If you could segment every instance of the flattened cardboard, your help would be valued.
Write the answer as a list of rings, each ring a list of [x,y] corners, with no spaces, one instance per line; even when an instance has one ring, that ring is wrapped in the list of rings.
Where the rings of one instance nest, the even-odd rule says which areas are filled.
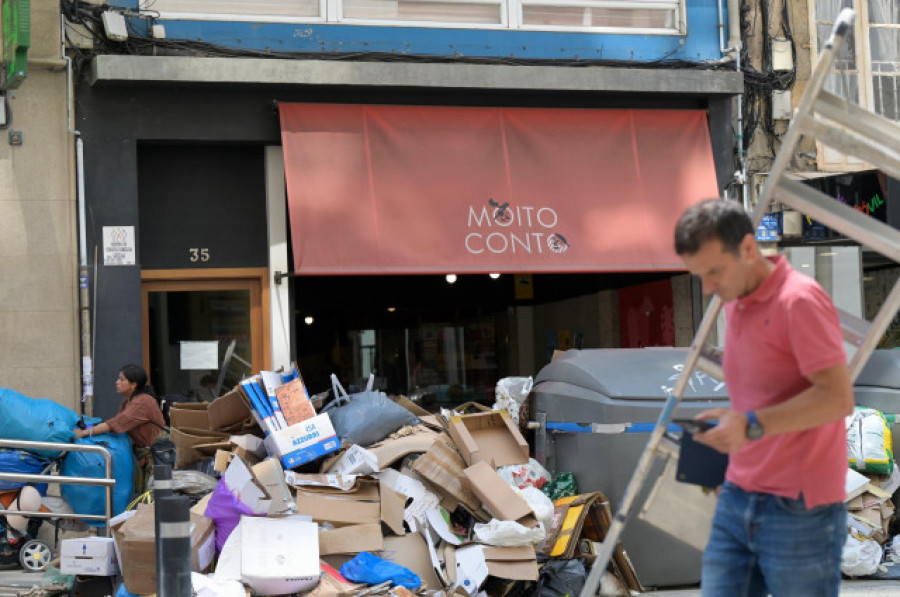
[[[218,445],[218,448],[226,449],[231,445],[227,440],[228,434],[203,429],[185,428],[180,429],[173,426],[170,433],[170,437],[176,448],[176,459],[175,468],[182,468],[206,457],[205,453],[198,451],[197,446],[203,446]]]
[[[440,434],[422,427],[421,430],[411,434],[396,438],[387,439],[372,445],[367,448],[369,452],[373,454],[377,460],[379,470],[384,470],[398,460],[412,453],[425,453],[432,445]]]
[[[319,544],[320,556],[328,556],[340,554],[357,554],[364,551],[369,552],[381,551],[384,547],[384,539],[380,523],[367,523],[363,524],[353,525],[326,530],[319,528]]]
[[[415,532],[402,537],[389,536],[384,538],[384,545],[379,557],[408,568],[422,579],[428,589],[440,590],[444,588],[433,567],[430,559],[426,542],[422,535]]]
[[[209,405],[209,423],[211,429],[219,431],[235,432],[248,429],[255,426],[249,406],[238,389],[234,389],[212,401]]]
[[[404,526],[404,513],[405,505],[408,500],[406,496],[387,486],[383,481],[379,483],[379,488],[381,503],[381,519],[395,535],[401,536],[406,534]]]
[[[451,416],[448,425],[448,431],[468,466],[483,460],[495,468],[506,465],[527,463],[529,459],[529,446],[516,425],[512,420],[507,411],[493,411],[484,413]]]
[[[256,476],[250,466],[240,457],[235,456],[222,476],[221,481],[231,493],[255,514],[267,514],[271,506],[271,498],[263,485]]]
[[[311,516],[315,522],[329,522],[336,526],[343,526],[370,523],[378,524],[381,520],[381,506],[377,482],[366,481],[359,483],[355,491],[325,491],[313,492],[298,488],[296,492],[297,513]]]
[[[491,517],[483,511],[480,500],[465,483],[465,478],[463,474],[465,463],[452,442],[446,435],[441,434],[436,439],[428,451],[413,462],[413,470],[431,483],[431,488],[440,495],[450,497],[453,502],[457,502],[461,504],[481,521],[488,521]],[[454,505],[447,510],[456,509]]]
[[[489,574],[495,577],[511,580],[537,581],[539,570],[536,560],[536,556],[533,546],[525,546],[505,547],[485,546],[483,551]]]
[[[503,520],[517,521],[532,518],[521,523],[527,525],[534,520],[532,509],[524,499],[520,498],[489,464],[482,460],[465,469],[463,472],[473,491],[496,519]]]
[[[284,477],[284,472],[278,460],[270,457],[252,466],[251,470],[271,500],[269,511],[270,515],[288,511],[293,507],[294,499]]]

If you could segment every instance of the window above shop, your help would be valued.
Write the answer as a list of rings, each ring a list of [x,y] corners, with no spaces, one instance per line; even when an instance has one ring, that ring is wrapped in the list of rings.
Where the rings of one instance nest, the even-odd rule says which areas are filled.
[[[140,0],[140,8],[158,13],[160,19],[177,19],[293,23],[324,22],[346,24],[481,28],[677,35],[686,33],[685,0],[270,0],[251,2],[244,0]]]
[[[856,22],[842,49],[825,86],[827,90],[865,108],[894,121],[900,121],[900,0],[868,0],[859,3]],[[832,28],[834,20],[846,2],[842,0],[816,0],[811,13],[815,32],[812,48],[814,55],[819,53]],[[870,168],[865,163],[827,148],[819,148],[819,154],[822,170],[860,170]]]

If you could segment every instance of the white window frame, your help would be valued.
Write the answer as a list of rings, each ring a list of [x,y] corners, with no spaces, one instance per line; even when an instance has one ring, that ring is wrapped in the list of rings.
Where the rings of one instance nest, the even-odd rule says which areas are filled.
[[[139,10],[155,13],[160,19],[175,20],[253,22],[268,23],[329,23],[368,26],[379,26],[480,29],[499,30],[520,30],[641,35],[687,35],[686,10],[687,0],[417,0],[423,2],[432,1],[465,4],[480,4],[497,5],[500,23],[474,23],[445,21],[361,19],[343,17],[343,0],[319,0],[319,17],[292,17],[257,14],[215,14],[166,10],[160,11],[155,8],[156,0],[139,0]],[[523,7],[527,5],[596,8],[670,8],[675,10],[676,26],[671,28],[650,28],[532,25],[522,24]]]
[[[860,0],[854,3],[857,13],[853,28],[855,44],[854,50],[856,61],[857,84],[859,105],[867,110],[874,111],[874,83],[871,56],[871,47],[868,34],[870,29],[868,0]],[[829,149],[828,154],[841,155],[843,159],[826,161],[826,147],[821,141],[816,140],[818,169],[822,171],[838,172],[859,171],[873,169],[871,165],[851,156],[846,156]],[[817,24],[833,22],[822,18],[817,18],[815,0],[808,0],[808,7],[810,30],[810,41],[811,63],[815,64],[820,51]],[[900,24],[878,24],[878,27],[894,28],[900,30]],[[834,15],[829,18],[834,19],[838,15]],[[835,68],[834,73],[841,72]]]

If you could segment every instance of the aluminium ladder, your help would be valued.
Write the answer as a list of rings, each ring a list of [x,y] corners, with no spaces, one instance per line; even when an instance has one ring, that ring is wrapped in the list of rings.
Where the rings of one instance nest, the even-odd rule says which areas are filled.
[[[823,89],[827,77],[831,71],[841,46],[853,26],[855,11],[845,8],[840,14],[812,72],[752,216],[754,226],[758,225],[772,202],[776,201],[806,215],[896,262],[900,262],[900,231],[845,205],[813,188],[784,176],[801,135],[813,137],[845,154],[860,158],[894,178],[900,178],[900,125],[853,104]],[[704,314],[681,373],[660,414],[658,421],[642,454],[579,597],[591,597],[595,595],[630,514],[631,509],[660,448],[660,443],[690,378],[696,368],[722,381],[721,350],[706,343],[722,306],[721,300],[715,295]],[[839,310],[844,342],[855,349],[849,360],[851,381],[855,380],[900,306],[900,280],[898,280],[871,323]]]

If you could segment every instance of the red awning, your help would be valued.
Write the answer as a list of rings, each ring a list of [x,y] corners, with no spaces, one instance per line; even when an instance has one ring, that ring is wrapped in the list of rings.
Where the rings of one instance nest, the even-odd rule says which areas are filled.
[[[647,271],[684,269],[672,247],[673,225],[684,208],[702,199],[718,196],[706,114],[699,110],[621,110],[440,107],[312,104],[280,104],[288,199],[296,270],[300,274],[369,274]]]

